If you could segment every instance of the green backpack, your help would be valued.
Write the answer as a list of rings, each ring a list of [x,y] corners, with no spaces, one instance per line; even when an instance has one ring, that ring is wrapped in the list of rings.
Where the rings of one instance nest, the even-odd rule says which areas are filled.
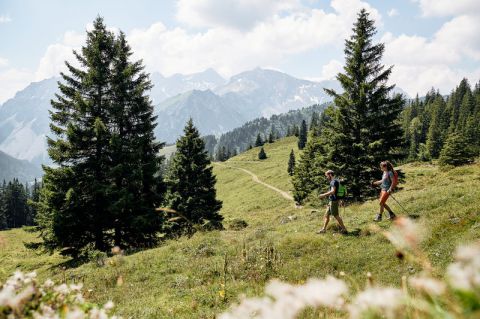
[[[345,185],[343,183],[343,179],[342,181],[338,180],[339,186],[337,190],[336,195],[337,199],[342,199],[346,198],[347,194],[347,189]]]

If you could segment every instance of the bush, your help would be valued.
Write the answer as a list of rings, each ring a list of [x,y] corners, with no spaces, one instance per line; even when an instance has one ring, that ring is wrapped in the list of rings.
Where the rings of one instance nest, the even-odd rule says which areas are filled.
[[[258,155],[259,160],[263,160],[267,158],[267,156],[265,152],[263,147],[262,147],[259,152]]]
[[[245,221],[241,219],[236,218],[232,220],[229,225],[229,229],[234,230],[241,230],[247,227],[248,227],[248,223]]]

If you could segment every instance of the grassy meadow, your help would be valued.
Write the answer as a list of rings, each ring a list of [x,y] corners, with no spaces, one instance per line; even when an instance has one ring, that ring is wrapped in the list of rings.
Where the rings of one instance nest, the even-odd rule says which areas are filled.
[[[351,205],[340,211],[351,235],[341,235],[337,230],[335,221],[331,222],[327,234],[319,235],[315,233],[321,226],[324,208],[309,205],[299,208],[276,192],[253,181],[251,176],[236,168],[244,168],[254,173],[263,181],[285,191],[292,189],[287,171],[289,150],[294,149],[298,161],[299,155],[295,138],[291,137],[264,146],[268,158],[262,162],[257,159],[258,147],[243,153],[214,168],[217,179],[217,195],[223,202],[222,212],[226,230],[196,234],[190,238],[184,237],[177,241],[167,241],[157,248],[109,258],[99,256],[97,260],[78,266],[72,266],[68,258],[40,253],[26,249],[22,244],[36,240],[36,234],[19,229],[0,232],[0,282],[17,269],[28,271],[36,270],[41,280],[49,277],[58,282],[83,282],[90,301],[100,303],[111,300],[117,305],[116,312],[125,318],[212,318],[238,300],[241,294],[249,296],[261,295],[265,284],[271,277],[294,283],[300,283],[311,277],[323,277],[329,274],[338,275],[340,271],[344,271],[354,287],[365,284],[367,272],[371,272],[375,281],[386,286],[399,286],[403,275],[410,276],[422,270],[416,265],[396,258],[394,248],[380,233],[392,225],[388,220],[375,225],[372,220],[378,209],[377,200]],[[421,163],[402,165],[402,169],[406,174],[406,181],[394,196],[425,229],[423,247],[435,268],[436,275],[441,276],[456,246],[480,238],[480,165],[476,164],[442,171],[437,165]],[[406,215],[395,201],[389,200],[390,205],[398,215]],[[305,312],[304,318],[319,317],[314,312]],[[249,226],[239,229],[239,220],[245,221]],[[341,313],[332,317],[342,317]]]

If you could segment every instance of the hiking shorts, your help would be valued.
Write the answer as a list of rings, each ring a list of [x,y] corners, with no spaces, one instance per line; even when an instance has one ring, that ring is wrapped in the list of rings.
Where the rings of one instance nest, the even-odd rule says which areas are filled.
[[[381,190],[380,197],[380,204],[385,204],[390,195],[386,190]]]
[[[339,216],[339,201],[330,201],[328,206],[326,214],[332,216]]]

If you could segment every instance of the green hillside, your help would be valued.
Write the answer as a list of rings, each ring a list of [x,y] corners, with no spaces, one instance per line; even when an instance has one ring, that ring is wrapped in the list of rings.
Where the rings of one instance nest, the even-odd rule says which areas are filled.
[[[372,220],[377,210],[377,200],[351,205],[341,212],[351,234],[344,236],[337,232],[335,222],[331,223],[327,234],[319,235],[315,233],[321,226],[324,207],[307,206],[297,209],[293,202],[265,185],[254,181],[246,170],[258,176],[259,180],[283,191],[289,191],[291,187],[287,170],[288,155],[293,148],[298,159],[299,155],[295,137],[264,145],[268,158],[262,162],[257,159],[258,147],[214,166],[217,182],[218,197],[222,200],[226,230],[207,233],[197,233],[193,237],[167,242],[157,248],[139,252],[130,252],[123,258],[104,258],[99,255],[96,261],[75,267],[62,257],[39,254],[25,249],[23,243],[35,239],[35,235],[21,230],[0,231],[0,282],[17,268],[27,271],[37,270],[41,278],[51,277],[57,281],[83,281],[87,290],[92,289],[86,297],[92,301],[102,303],[112,299],[117,306],[117,312],[125,318],[211,318],[237,300],[241,293],[250,296],[262,294],[265,283],[272,277],[295,283],[310,277],[322,277],[343,271],[355,282],[363,286],[367,272],[371,272],[375,280],[381,284],[399,286],[403,275],[411,275],[420,272],[419,267],[395,257],[395,250],[378,230],[390,228],[390,222],[384,221],[377,225],[380,229],[375,230]],[[401,167],[407,176],[402,188],[395,196],[403,205],[427,230],[423,246],[440,276],[445,266],[451,260],[454,246],[480,238],[480,165],[476,164],[443,171],[433,164],[409,164]],[[393,200],[390,205],[398,215],[406,215]],[[240,219],[249,224],[245,229],[235,230],[230,227],[240,225]],[[315,317],[307,313],[306,318]]]

